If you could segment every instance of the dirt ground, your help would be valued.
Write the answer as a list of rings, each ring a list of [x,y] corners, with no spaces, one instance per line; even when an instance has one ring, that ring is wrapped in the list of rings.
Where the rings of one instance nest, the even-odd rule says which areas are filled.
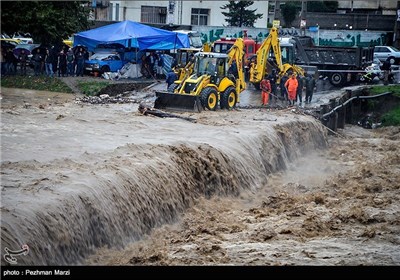
[[[328,149],[311,151],[289,164],[287,169],[271,173],[264,184],[255,189],[244,190],[239,193],[197,198],[194,204],[172,222],[157,227],[139,241],[130,243],[122,248],[101,247],[85,260],[83,264],[98,265],[396,265],[400,264],[400,129],[395,127],[367,130],[357,126],[348,126],[336,136],[328,136]],[[167,161],[168,153],[155,155],[148,151],[162,149],[161,143],[171,145],[177,141],[185,142],[185,138],[203,144],[212,139],[223,148],[224,135],[239,134],[240,128],[248,129],[243,139],[260,131],[265,123],[306,121],[307,117],[290,110],[280,111],[243,110],[234,113],[224,112],[204,112],[200,115],[184,114],[198,118],[197,125],[177,120],[161,120],[143,116],[137,112],[137,104],[120,104],[93,106],[77,103],[72,95],[2,89],[2,221],[13,206],[5,204],[4,195],[10,198],[21,189],[26,203],[39,203],[42,193],[57,195],[59,185],[68,185],[87,169],[94,174],[99,174],[100,166],[109,160],[112,173],[121,158],[127,166],[134,166],[123,157],[138,148],[134,158],[144,154],[150,162],[160,158]],[[142,144],[151,145],[149,150],[141,150]],[[240,126],[245,121],[251,122],[252,126]],[[57,196],[57,204],[62,202],[61,196]],[[126,149],[119,147],[132,142]],[[135,166],[144,165],[139,160]],[[146,176],[156,171],[156,166]],[[304,126],[304,136],[308,133]],[[112,162],[107,153],[112,154]]]

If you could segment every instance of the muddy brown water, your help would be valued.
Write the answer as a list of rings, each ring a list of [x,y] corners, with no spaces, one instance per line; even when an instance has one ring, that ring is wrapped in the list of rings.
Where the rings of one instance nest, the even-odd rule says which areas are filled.
[[[72,95],[40,93],[2,88],[1,137],[1,214],[1,252],[6,247],[16,250],[26,243],[30,249],[28,256],[18,256],[18,264],[34,265],[93,264],[200,264],[220,263],[237,264],[251,262],[244,257],[247,251],[272,248],[266,240],[297,231],[283,228],[258,230],[251,235],[258,245],[252,249],[239,244],[247,241],[244,221],[254,219],[253,214],[265,215],[281,203],[297,204],[293,193],[280,195],[281,191],[290,189],[290,178],[298,176],[301,172],[290,173],[292,163],[315,151],[324,151],[328,144],[327,132],[317,120],[293,111],[246,110],[207,112],[197,114],[185,113],[181,115],[197,118],[196,123],[174,118],[163,119],[138,114],[138,104],[116,104],[94,105],[75,103]],[[387,251],[395,264],[400,258],[393,251],[399,244],[393,236],[392,243],[383,242],[384,246],[375,245],[377,252]],[[399,226],[394,222],[399,213],[398,206],[388,202],[392,214],[384,219],[395,224],[387,230],[395,233]],[[195,241],[208,239],[208,232],[220,236],[231,233],[225,243],[205,243]],[[290,256],[290,244],[306,246],[299,235],[284,243]],[[329,168],[314,174],[317,181],[335,170]],[[396,145],[387,140],[387,150],[399,151]],[[311,228],[318,226],[313,217],[305,223]],[[305,174],[312,182],[313,164]],[[368,215],[354,212],[353,216],[368,220]],[[305,213],[301,206],[298,210],[292,209],[294,216]],[[213,260],[200,258],[197,252],[203,252],[202,256],[213,255]],[[272,216],[270,222],[280,222],[282,217]],[[290,171],[279,180],[278,174],[285,170]],[[177,231],[170,231],[166,225],[176,225]],[[318,201],[322,199],[310,194],[309,200]],[[307,187],[296,187],[291,190],[296,193]],[[262,258],[252,263],[271,263]],[[164,247],[154,243],[153,237],[161,241]],[[165,244],[183,244],[168,249]],[[352,219],[342,213],[341,220]],[[387,158],[396,166],[396,158]],[[315,215],[326,213],[322,212],[309,210]],[[174,249],[180,250],[173,258]],[[287,188],[279,189],[281,183]],[[149,247],[159,251],[155,254]]]

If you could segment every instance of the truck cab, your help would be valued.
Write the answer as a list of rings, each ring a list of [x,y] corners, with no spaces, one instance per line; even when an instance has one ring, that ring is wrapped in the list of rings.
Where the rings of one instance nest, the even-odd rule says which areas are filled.
[[[200,50],[203,46],[200,33],[198,31],[190,30],[174,30],[174,32],[185,34],[188,36],[190,44],[190,48],[196,49]]]
[[[223,38],[216,40],[213,44],[213,52],[218,53],[227,53],[232,46],[233,46],[236,41],[236,38]],[[251,55],[255,54],[259,47],[259,43],[258,45],[253,39],[246,37],[243,40],[245,48],[244,47],[245,55],[245,60],[248,60]]]

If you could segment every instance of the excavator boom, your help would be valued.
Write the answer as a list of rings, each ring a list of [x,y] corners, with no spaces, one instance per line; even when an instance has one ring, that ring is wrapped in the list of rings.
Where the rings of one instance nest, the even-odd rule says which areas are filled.
[[[257,52],[257,58],[256,63],[251,64],[250,73],[250,82],[257,88],[259,88],[259,84],[266,74],[268,69],[267,65],[271,64],[268,60],[270,52],[272,51],[274,55],[274,64],[273,66],[277,68],[279,80],[283,75],[289,71],[292,71],[302,75],[304,75],[304,70],[300,67],[296,65],[287,63],[283,64],[282,59],[282,52],[278,35],[278,31],[276,27],[271,28],[268,36],[263,42]]]

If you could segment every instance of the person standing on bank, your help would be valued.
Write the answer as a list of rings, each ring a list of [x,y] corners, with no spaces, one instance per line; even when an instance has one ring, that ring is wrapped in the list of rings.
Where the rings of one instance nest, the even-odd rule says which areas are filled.
[[[50,53],[49,49],[46,49],[46,54],[44,59],[45,61],[45,71],[47,76],[52,77],[53,77],[54,74],[53,69],[53,57]]]
[[[26,75],[26,65],[28,60],[28,56],[24,49],[22,49],[18,59],[19,59],[20,65],[21,76],[22,75]]]
[[[166,76],[167,90],[168,90],[173,83],[178,79],[177,75],[171,68],[170,70],[167,74]]]
[[[385,60],[382,65],[381,70],[385,71],[384,72],[384,85],[388,85],[389,83],[389,76],[391,68],[391,65],[389,61],[387,60]]]
[[[76,76],[82,76],[83,78],[84,70],[85,56],[85,52],[83,48],[79,48],[79,50],[75,53],[76,71]]]
[[[299,105],[302,105],[302,94],[305,82],[305,77],[303,75],[299,74],[297,76],[298,85],[296,93],[296,102],[299,102]]]
[[[67,64],[67,76],[69,76],[73,77],[75,72],[75,57],[72,49],[70,48],[67,52],[66,56]]]
[[[277,83],[276,85],[277,79],[277,73],[276,69],[272,69],[272,71],[270,75],[268,75],[268,80],[270,81],[271,87],[271,103],[274,99],[275,103],[276,103],[278,99],[277,92]]]
[[[34,67],[34,72],[35,76],[39,76],[41,73],[41,62],[43,58],[41,54],[40,49],[37,49],[34,53],[31,59],[33,61]]]
[[[288,78],[289,78],[287,73],[286,73],[281,77],[280,84],[280,90],[283,102],[289,101],[288,100],[288,94],[287,89],[285,85],[285,84],[288,80]]]
[[[58,57],[58,77],[65,77],[67,73],[67,61],[66,57],[67,57],[64,51],[65,50],[61,50]]]
[[[267,75],[265,75],[264,79],[261,81],[260,86],[260,87],[262,91],[262,106],[267,106],[269,102],[269,95],[271,92],[271,85],[269,80],[268,79]]]
[[[312,100],[313,92],[316,85],[315,79],[314,79],[313,75],[309,74],[307,76],[306,74],[306,79],[305,83],[306,91],[305,103],[308,104],[310,104]]]
[[[293,73],[290,78],[286,81],[285,86],[287,89],[288,93],[289,105],[294,105],[296,99],[296,95],[298,86],[298,82],[296,78],[296,75]]]

